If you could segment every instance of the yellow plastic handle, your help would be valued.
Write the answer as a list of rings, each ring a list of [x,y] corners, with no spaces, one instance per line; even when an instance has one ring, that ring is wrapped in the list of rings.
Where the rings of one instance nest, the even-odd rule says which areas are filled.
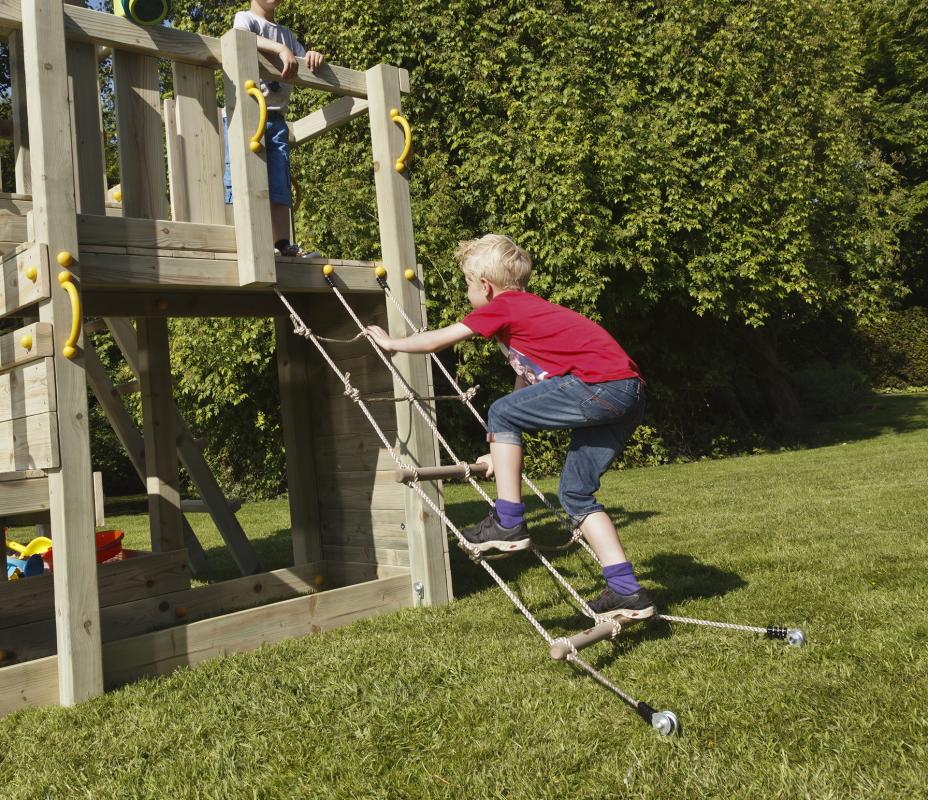
[[[68,359],[72,359],[76,353],[75,345],[79,336],[81,321],[81,313],[79,296],[75,284],[71,281],[72,276],[69,271],[65,270],[58,274],[58,279],[64,289],[68,292],[71,302],[72,318],[72,322],[70,335],[62,351],[63,356]]]
[[[400,114],[396,108],[390,110],[390,116],[392,121],[402,127],[404,132],[405,142],[404,148],[401,154],[395,163],[395,168],[397,172],[402,172],[406,167],[406,162],[412,149],[412,134],[411,127],[407,119]]]
[[[255,98],[259,106],[259,126],[256,132],[251,138],[249,145],[250,150],[255,153],[259,151],[261,147],[261,140],[265,134],[267,122],[267,110],[266,101],[261,91],[254,80],[246,80],[245,85],[246,93]]]

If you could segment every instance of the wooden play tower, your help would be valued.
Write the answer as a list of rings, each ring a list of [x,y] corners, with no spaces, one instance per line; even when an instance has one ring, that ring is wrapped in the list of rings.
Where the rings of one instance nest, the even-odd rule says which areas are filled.
[[[280,73],[257,53],[255,34],[233,29],[219,39],[163,27],[143,28],[124,19],[53,0],[0,0],[0,27],[9,38],[16,193],[0,195],[0,317],[14,320],[0,339],[0,521],[48,524],[53,541],[54,572],[0,584],[0,714],[35,705],[75,703],[141,675],[159,674],[213,656],[315,632],[409,605],[446,603],[451,597],[446,534],[438,516],[415,494],[393,480],[392,460],[321,357],[294,331],[274,288],[283,293],[313,329],[326,336],[351,336],[358,330],[333,296],[322,267],[334,266],[333,280],[363,320],[406,334],[406,324],[375,278],[375,262],[274,258],[264,153],[249,146],[259,127],[259,106],[248,92],[248,82]],[[266,572],[202,457],[200,446],[173,403],[167,317],[261,316],[274,317],[293,544],[293,567]],[[396,66],[379,65],[362,72],[327,65],[315,74],[302,67],[292,83],[331,93],[336,99],[291,126],[291,140],[298,145],[365,114],[369,120],[381,244],[380,257],[392,293],[416,326],[424,321],[424,303],[414,246],[407,173],[395,163],[407,145],[403,128],[395,121],[409,77]],[[96,565],[87,386],[93,391],[148,490],[152,553]],[[396,381],[364,340],[332,346],[331,355],[363,394],[399,399],[371,406],[405,460],[423,467],[438,463],[434,432],[401,398],[432,395],[428,357],[396,355]],[[190,577],[206,570],[204,553],[182,512],[178,464],[183,463],[244,577],[191,589]],[[113,56],[121,184],[118,204],[106,190],[98,65],[105,47]],[[84,331],[109,330],[138,379],[132,387],[114,387]],[[224,81],[233,183],[233,208],[224,205],[222,122],[217,110],[217,75]],[[139,431],[122,401],[125,391],[140,391],[144,423]],[[172,64],[174,98],[160,102],[159,61]],[[440,504],[440,486],[431,483],[427,491]]]

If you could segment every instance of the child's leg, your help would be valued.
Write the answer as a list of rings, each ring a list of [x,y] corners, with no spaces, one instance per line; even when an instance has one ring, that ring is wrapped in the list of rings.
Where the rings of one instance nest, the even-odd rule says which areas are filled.
[[[290,242],[290,206],[279,203],[270,202],[272,227],[274,245],[283,240]]]
[[[580,525],[584,537],[596,554],[600,562],[604,565],[610,565],[628,562],[628,560],[616,529],[609,515],[604,510],[589,514]]]
[[[490,443],[490,450],[493,462],[498,498],[513,503],[521,503],[522,445],[494,441]]]

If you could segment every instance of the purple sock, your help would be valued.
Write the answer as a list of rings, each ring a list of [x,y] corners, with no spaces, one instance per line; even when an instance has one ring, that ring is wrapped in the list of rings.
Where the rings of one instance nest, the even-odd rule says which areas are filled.
[[[604,566],[603,571],[603,575],[607,582],[607,585],[615,592],[619,594],[626,595],[633,594],[642,588],[638,582],[633,572],[632,564],[628,562],[621,563]]]
[[[521,503],[516,503],[498,498],[495,503],[495,509],[501,525],[506,528],[512,528],[524,523],[525,504]]]

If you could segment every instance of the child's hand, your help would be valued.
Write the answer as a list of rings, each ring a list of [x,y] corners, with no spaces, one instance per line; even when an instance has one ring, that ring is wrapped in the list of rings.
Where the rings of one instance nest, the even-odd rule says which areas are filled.
[[[388,354],[392,354],[394,351],[391,337],[380,327],[375,325],[371,325],[366,327],[366,333],[374,342],[378,346]]]
[[[324,63],[325,60],[323,55],[319,52],[310,49],[305,56],[305,62],[307,67],[313,72]]]
[[[297,72],[298,68],[298,62],[295,56],[291,50],[282,44],[279,55],[282,64],[281,73],[281,78],[289,78]]]
[[[489,478],[493,477],[494,473],[493,459],[491,454],[486,454],[476,459],[476,464],[486,464],[488,467],[486,474],[486,477]]]

